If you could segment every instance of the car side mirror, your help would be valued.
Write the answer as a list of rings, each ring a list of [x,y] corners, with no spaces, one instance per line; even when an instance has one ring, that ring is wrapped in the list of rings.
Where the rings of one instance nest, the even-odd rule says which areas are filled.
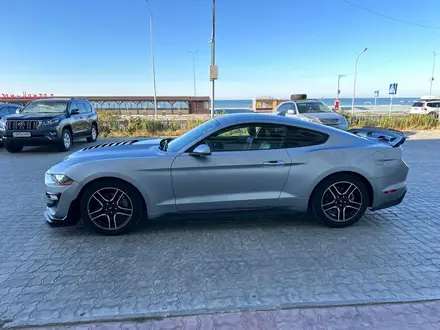
[[[80,114],[80,113],[79,109],[72,109],[71,111],[71,115],[73,115]]]
[[[295,115],[295,111],[291,109],[287,110],[286,116],[287,115]]]
[[[198,146],[189,154],[192,156],[206,156],[211,155],[211,151],[210,147],[206,144],[202,144]]]

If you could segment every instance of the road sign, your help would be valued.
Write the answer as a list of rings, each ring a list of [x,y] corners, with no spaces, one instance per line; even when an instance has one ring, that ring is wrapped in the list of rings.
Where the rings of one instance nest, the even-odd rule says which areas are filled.
[[[396,83],[392,83],[391,85],[390,83],[389,90],[389,94],[392,95],[396,95],[397,93],[398,84]]]
[[[379,97],[379,91],[374,91],[374,96],[375,98]]]

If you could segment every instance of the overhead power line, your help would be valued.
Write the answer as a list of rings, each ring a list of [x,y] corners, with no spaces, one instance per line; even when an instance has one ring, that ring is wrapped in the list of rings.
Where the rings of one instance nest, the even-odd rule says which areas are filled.
[[[430,26],[422,24],[410,22],[405,20],[393,17],[380,13],[368,8],[358,4],[352,2],[347,0],[340,0],[345,3],[358,8],[378,16],[391,20],[405,24],[422,28],[438,30],[440,30],[440,27]]]

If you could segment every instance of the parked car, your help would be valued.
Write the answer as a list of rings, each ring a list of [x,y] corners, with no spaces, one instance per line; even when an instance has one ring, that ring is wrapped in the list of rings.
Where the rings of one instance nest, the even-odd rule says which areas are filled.
[[[424,97],[419,100],[413,103],[412,108],[411,106],[410,114],[420,114],[429,115],[437,117],[439,116],[440,108],[440,98],[434,97]]]
[[[209,120],[175,139],[130,140],[99,144],[81,149],[54,166],[45,173],[47,204],[44,217],[50,224],[72,225],[81,217],[87,226],[103,234],[118,234],[133,229],[142,220],[155,218],[168,214],[240,211],[275,212],[283,210],[311,213],[328,226],[345,227],[356,223],[368,208],[376,210],[399,204],[405,196],[408,167],[402,159],[402,148],[405,138],[401,133],[389,130],[367,129],[344,131],[299,119],[265,114],[248,113],[225,115]]]
[[[17,112],[23,108],[21,105],[2,103],[0,103],[0,120],[4,117],[8,116],[8,115],[17,113]],[[0,121],[0,146],[4,145],[3,144],[2,139],[3,141],[3,136],[5,133],[5,126]]]
[[[3,142],[7,150],[12,153],[21,151],[24,146],[36,146],[52,144],[58,145],[60,150],[65,151],[70,149],[74,140],[86,138],[88,142],[95,142],[98,136],[98,120],[96,111],[88,100],[83,98],[52,98],[50,99],[40,99],[29,102],[19,113],[10,115],[0,120],[0,126],[4,127],[4,131]]]
[[[292,100],[281,103],[277,107],[273,112],[276,115],[291,117],[299,117],[308,120],[344,130],[348,130],[348,124],[344,116],[335,112],[322,102],[317,100],[296,97],[292,94]]]

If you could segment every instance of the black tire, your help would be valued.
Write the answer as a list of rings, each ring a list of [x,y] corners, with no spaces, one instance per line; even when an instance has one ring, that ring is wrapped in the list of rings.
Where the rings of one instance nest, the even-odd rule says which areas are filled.
[[[439,114],[436,112],[431,112],[429,113],[428,114],[428,115],[434,118],[438,118]]]
[[[292,101],[299,100],[303,100],[307,99],[307,94],[292,94],[290,98]]]
[[[12,153],[17,153],[22,151],[23,150],[23,146],[18,144],[12,143],[6,143],[5,141],[4,145],[5,149],[9,152]]]
[[[67,151],[71,149],[73,142],[72,134],[70,130],[67,128],[62,129],[61,140],[59,144],[59,150],[62,151]],[[67,143],[66,139],[65,141],[66,134],[67,136],[68,134],[70,143]]]
[[[312,213],[320,222],[329,227],[340,228],[350,226],[357,222],[364,214],[369,204],[370,199],[367,187],[364,181],[356,175],[343,173],[333,175],[325,179],[317,186],[312,195],[310,202],[310,206]],[[336,199],[337,192],[333,193],[327,189],[334,189],[334,186],[341,194]],[[354,193],[343,194],[348,186]],[[329,203],[334,199],[334,205]],[[358,208],[357,212],[354,208]],[[328,207],[324,208],[325,204]],[[349,218],[344,220],[347,216]]]
[[[91,129],[92,135],[88,137],[87,138],[87,142],[91,143],[96,141],[98,137],[99,132],[98,131],[97,125],[95,123],[93,124],[92,125]],[[93,133],[93,130],[95,130],[96,134]]]
[[[135,188],[126,182],[116,179],[107,179],[97,181],[86,186],[81,198],[80,203],[81,217],[86,227],[98,233],[106,235],[117,235],[125,233],[135,229],[138,225],[141,219],[145,214],[143,198]],[[92,196],[97,196],[102,201],[99,201]],[[119,214],[118,211],[125,212],[125,215]],[[99,212],[100,208],[105,208],[103,212]],[[113,196],[114,190],[119,195]],[[126,195],[121,197],[121,191]],[[93,214],[98,215],[98,217],[93,218]],[[98,191],[103,196],[99,197]],[[131,212],[125,211],[131,208]],[[126,215],[130,212],[130,216]]]

